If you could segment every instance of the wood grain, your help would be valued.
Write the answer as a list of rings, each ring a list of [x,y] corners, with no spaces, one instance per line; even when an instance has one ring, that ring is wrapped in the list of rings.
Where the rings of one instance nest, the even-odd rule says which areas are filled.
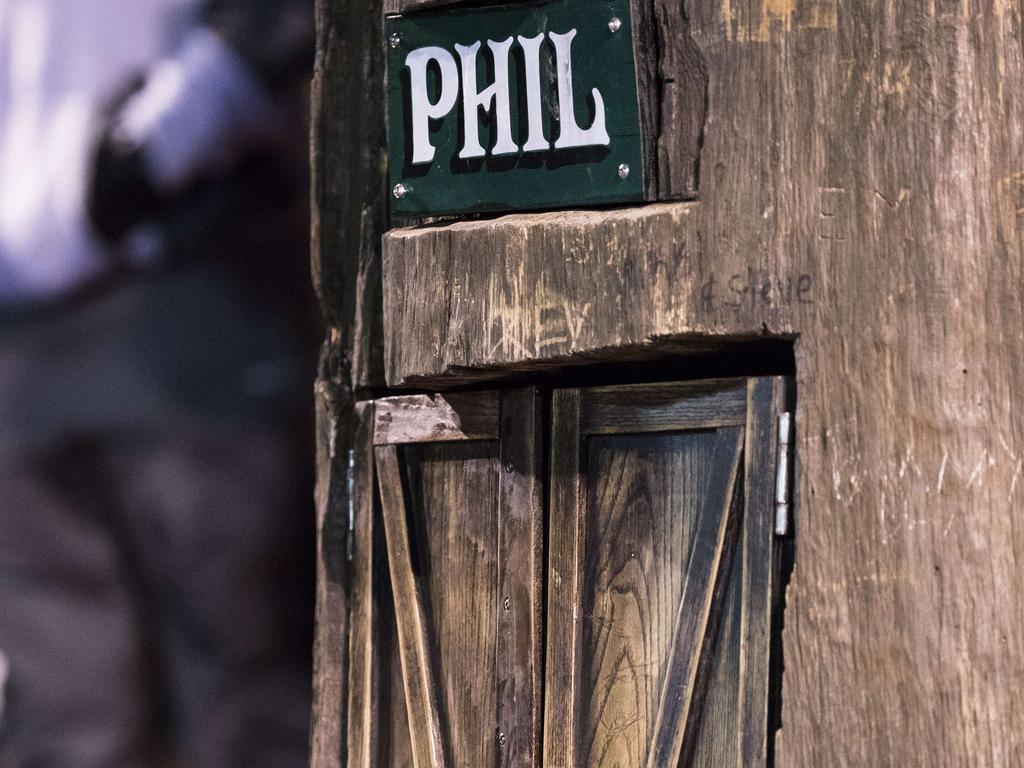
[[[582,570],[586,532],[585,493],[580,462],[580,390],[572,389],[553,392],[552,400],[550,493],[549,566],[545,671],[545,706],[543,740],[543,765],[549,768],[574,768],[578,766],[576,734],[579,716],[581,647],[582,641],[580,605]]]
[[[641,432],[680,431],[742,425],[747,421],[747,403],[746,380],[709,380],[687,383],[646,384],[587,389],[583,391],[581,432],[585,435],[612,434],[628,432]]]
[[[634,424],[620,418],[617,433],[585,437],[582,427],[584,405],[594,390],[557,390],[553,398],[550,560],[544,765],[558,766],[678,765],[686,743],[685,765],[714,765],[722,755],[737,761],[740,569],[731,567],[736,535],[742,524],[742,493],[736,489],[744,430],[742,426],[663,433],[651,412],[677,410],[681,391],[665,398],[666,386],[653,386],[648,413],[638,407],[647,387],[621,387],[623,399],[635,409]],[[747,384],[729,381],[689,387],[697,403],[711,391],[738,392],[746,409]],[[729,634],[721,652],[714,653],[721,616]],[[599,395],[610,401],[616,388],[602,388]],[[642,434],[645,423],[654,425],[652,433]],[[705,713],[704,701],[714,706]]]
[[[422,595],[413,567],[406,524],[406,508],[396,446],[385,446],[374,449],[387,544],[389,567],[393,594],[405,699],[413,752],[413,768],[445,768],[445,758],[440,729],[436,690],[431,662],[431,653]]]
[[[347,759],[346,751],[347,709],[349,606],[345,560],[348,538],[346,469],[344,459],[354,439],[355,420],[350,417],[339,424],[339,413],[354,414],[353,405],[344,400],[345,390],[328,380],[320,380],[317,385],[315,397],[316,423],[316,458],[317,474],[314,501],[317,540],[316,553],[317,586],[315,616],[316,624],[313,652],[314,675],[312,697],[310,760],[311,768],[343,768]]]
[[[501,437],[498,523],[498,579],[496,679],[497,689],[497,725],[499,736],[499,767],[504,768],[530,768],[541,764],[542,627],[544,526],[542,456],[544,419],[538,394],[533,388],[503,392],[501,407]]]
[[[699,203],[647,206],[636,210],[507,217],[428,230],[435,246],[405,244],[389,258],[386,361],[390,381],[475,375],[659,353],[673,345],[769,336],[795,339],[798,366],[796,568],[786,596],[784,707],[776,763],[785,766],[1010,764],[1024,749],[1020,658],[1024,658],[1024,532],[1015,522],[1023,505],[1024,409],[1021,404],[1024,249],[1024,32],[1019,4],[993,1],[876,3],[871,0],[704,4],[686,1],[687,19],[708,73]],[[340,236],[326,257],[350,265],[355,251]],[[366,81],[339,67],[336,76],[364,88]],[[345,216],[361,213],[359,193],[346,205]],[[358,32],[336,31],[359,51]],[[330,14],[344,20],[352,9],[340,3]],[[338,138],[333,149],[343,158],[349,147]]]
[[[729,559],[738,517],[736,487],[742,453],[743,428],[731,427],[717,430],[711,463],[713,472],[707,493],[703,498],[695,532],[685,586],[679,604],[654,726],[646,763],[649,768],[668,768],[679,765],[688,736],[694,733],[703,691],[702,673],[708,669],[711,655],[710,639],[724,593],[721,583],[727,581]]]
[[[403,676],[412,670],[414,686],[399,694],[407,706],[414,760],[422,759],[424,733],[430,734],[435,717],[440,752],[452,766],[539,766],[540,731],[543,521],[539,444],[543,423],[536,391],[527,388],[495,393],[474,393],[455,397],[457,413],[493,414],[493,439],[452,439],[451,429],[435,429],[437,424],[450,425],[448,398],[391,398],[375,402],[375,409],[387,407],[392,418],[375,420],[378,441],[402,439],[407,444],[378,446],[379,475],[389,549],[388,557]],[[393,766],[402,738],[392,728],[385,738],[398,738],[398,744],[377,750]],[[433,696],[423,700],[427,677],[434,681]],[[423,615],[419,634],[408,616]],[[401,519],[396,549],[390,534]],[[403,556],[402,534],[410,538]],[[420,638],[410,650],[407,638]],[[410,608],[410,593],[419,601]]]
[[[382,0],[315,0],[317,35],[316,57],[311,92],[311,254],[311,276],[328,326],[324,355],[330,362],[321,373],[321,380],[336,380],[353,390],[383,384],[380,249],[380,239],[387,222],[384,93],[384,54]],[[351,404],[343,417],[351,418]]]
[[[411,523],[416,543],[416,562],[427,606],[427,623],[431,644],[431,661],[437,682],[441,732],[450,766],[495,765],[498,759],[497,720],[498,583],[499,449],[496,441],[408,445],[402,449],[403,464],[410,492]]]
[[[498,438],[500,400],[497,391],[467,394],[407,395],[376,400],[374,433],[373,438],[375,445],[468,440],[492,440]]]

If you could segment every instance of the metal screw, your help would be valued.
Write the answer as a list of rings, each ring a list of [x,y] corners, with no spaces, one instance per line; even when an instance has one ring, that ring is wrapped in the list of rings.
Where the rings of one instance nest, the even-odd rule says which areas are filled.
[[[498,742],[500,746],[504,746],[506,742],[506,734],[501,730],[498,734]]]
[[[623,163],[618,166],[618,174],[619,178],[623,180],[627,179],[630,173],[630,165]],[[396,191],[396,196],[398,196],[397,193]]]
[[[397,48],[400,46],[401,40],[399,33],[392,33],[389,37],[389,43],[392,48]]]
[[[503,604],[504,610],[509,611],[511,608],[511,601],[509,597],[505,597],[503,601]]]
[[[513,472],[514,468],[514,466],[512,462],[508,462],[505,466],[505,471],[509,473]]]
[[[393,196],[397,199],[401,199],[405,197],[412,189],[411,187],[406,185],[402,183],[399,183],[394,186],[393,191]],[[621,168],[620,173],[621,175]]]
[[[620,19],[617,17],[613,17],[608,23],[608,28],[613,34],[619,31],[622,25]]]

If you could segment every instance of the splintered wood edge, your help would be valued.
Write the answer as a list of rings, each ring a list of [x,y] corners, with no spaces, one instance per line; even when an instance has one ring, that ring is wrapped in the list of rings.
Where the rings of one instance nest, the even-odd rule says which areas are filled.
[[[485,392],[398,396],[375,400],[374,446],[430,442],[481,440],[497,440],[499,431],[500,401],[499,392]]]
[[[447,234],[454,238],[463,232],[474,233],[490,231],[497,233],[514,233],[529,229],[556,226],[561,230],[576,228],[581,230],[606,228],[620,222],[634,222],[666,215],[689,215],[695,213],[700,205],[699,201],[680,201],[676,202],[657,202],[613,210],[591,209],[521,212],[506,214],[492,218],[443,222],[431,225],[421,225],[400,227],[389,230],[383,237],[385,251],[389,244],[397,245],[401,241],[435,237],[439,234]]]

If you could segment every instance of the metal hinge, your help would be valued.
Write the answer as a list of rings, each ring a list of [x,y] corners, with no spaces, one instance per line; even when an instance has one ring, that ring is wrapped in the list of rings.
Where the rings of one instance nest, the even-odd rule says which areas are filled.
[[[789,481],[789,453],[791,437],[792,420],[790,411],[779,414],[778,421],[775,499],[775,535],[780,536],[787,536],[790,531],[790,504]]]
[[[355,475],[355,449],[349,449],[346,472],[347,507],[348,517],[348,529],[346,545],[346,557],[348,562],[352,562],[354,555],[355,523],[355,502],[354,497]]]

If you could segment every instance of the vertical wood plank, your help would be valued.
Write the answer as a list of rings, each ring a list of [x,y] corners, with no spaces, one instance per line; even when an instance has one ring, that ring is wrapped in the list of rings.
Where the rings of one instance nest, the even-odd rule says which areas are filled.
[[[671,768],[679,764],[687,734],[691,731],[696,712],[694,703],[698,696],[699,673],[708,663],[706,643],[713,620],[713,610],[722,593],[719,583],[732,543],[730,539],[736,528],[736,489],[744,428],[730,427],[717,431],[711,485],[703,504],[694,537],[693,552],[679,609],[653,736],[648,753],[647,768]]]
[[[784,407],[785,380],[781,378],[758,378],[750,380],[748,387],[748,423],[745,456],[746,512],[744,522],[742,546],[742,592],[740,660],[740,682],[737,735],[739,745],[738,768],[765,765],[767,760],[771,614],[776,592],[777,560],[773,544],[774,484],[777,447],[777,417]]]
[[[587,532],[581,592],[580,712],[577,727],[577,760],[590,768],[645,765],[657,713],[692,548],[692,540],[711,478],[715,433],[701,430],[687,433],[646,433],[585,438],[585,458]],[[729,718],[730,733],[736,717]]]
[[[547,638],[548,655],[545,680],[544,768],[577,768],[576,749],[576,720],[580,675],[579,664],[581,633],[579,610],[580,602],[581,563],[585,539],[585,514],[580,459],[580,436],[581,394],[579,389],[556,390],[552,402],[551,470],[548,600],[549,617],[561,617],[557,622],[549,620]]]
[[[393,592],[401,664],[412,745],[414,768],[444,768],[445,763],[426,630],[426,625],[420,592],[412,567],[406,518],[406,510],[396,445],[375,448],[376,464],[387,545],[389,568]]]
[[[542,416],[536,389],[519,389],[502,395],[500,425],[500,451],[501,475],[499,488],[497,646],[496,664],[498,741],[500,750],[499,765],[505,768],[530,768],[540,765],[542,663],[541,654],[542,600],[543,510],[540,450],[542,435]]]
[[[355,405],[356,430],[348,469],[349,486],[348,493],[352,541],[351,562],[350,614],[347,741],[348,768],[372,768],[375,751],[373,718],[374,678],[373,640],[376,621],[373,609],[374,469],[372,438],[374,411],[373,402],[362,402]]]

